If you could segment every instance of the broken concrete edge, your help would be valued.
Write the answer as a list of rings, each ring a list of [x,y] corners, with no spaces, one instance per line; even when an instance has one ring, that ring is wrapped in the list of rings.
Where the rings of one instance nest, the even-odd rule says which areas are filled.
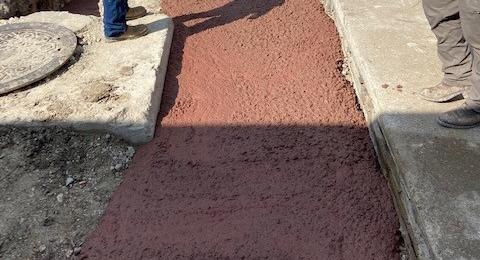
[[[149,113],[147,116],[148,119],[143,126],[145,128],[141,129],[136,128],[131,131],[127,131],[127,133],[119,133],[122,131],[115,132],[115,130],[112,130],[114,133],[126,138],[126,140],[135,143],[146,143],[152,140],[154,136],[157,123],[158,116],[160,109],[164,86],[171,46],[173,38],[174,25],[172,20],[169,17],[169,28],[165,42],[164,49],[160,64],[156,71],[155,89],[153,93],[151,98],[152,102]],[[132,136],[126,136],[136,132],[140,134]]]
[[[149,110],[146,115],[147,119],[143,124],[131,124],[124,128],[112,125],[106,129],[112,133],[121,137],[127,141],[132,143],[139,144],[147,143],[153,139],[157,123],[158,116],[160,109],[165,79],[173,36],[174,26],[173,22],[171,18],[167,18],[169,26],[161,59],[159,66],[155,69],[156,77],[154,86],[154,90],[151,95],[152,102]],[[98,124],[91,124],[87,123],[85,124],[73,125],[73,128],[77,130],[98,130],[103,128]]]
[[[160,109],[165,80],[170,52],[173,38],[174,26],[173,22],[171,18],[167,18],[169,26],[161,59],[159,66],[155,69],[156,77],[154,86],[154,90],[151,95],[152,102],[149,110],[146,115],[147,119],[143,124],[131,124],[124,128],[112,125],[108,127],[108,131],[116,135],[121,137],[127,141],[136,144],[145,144],[152,140],[155,134],[158,116]],[[82,124],[84,125],[72,126],[77,130],[95,130],[102,129],[101,125],[96,126],[95,124]]]
[[[344,18],[345,16],[338,0],[321,0],[326,11],[334,21],[341,40],[344,56],[351,73],[351,81],[366,119],[371,137],[382,172],[387,179],[394,198],[395,207],[399,217],[400,229],[408,255],[408,259],[412,260],[419,259],[432,259],[433,255],[432,251],[419,225],[414,205],[406,192],[407,188],[399,173],[398,164],[388,142],[388,138],[384,134],[382,130],[385,126],[382,122],[382,115],[375,110],[377,106],[372,99],[367,89],[366,84],[372,84],[367,66],[359,66],[362,62],[358,60],[355,50],[355,44],[349,37],[348,31],[346,28]]]

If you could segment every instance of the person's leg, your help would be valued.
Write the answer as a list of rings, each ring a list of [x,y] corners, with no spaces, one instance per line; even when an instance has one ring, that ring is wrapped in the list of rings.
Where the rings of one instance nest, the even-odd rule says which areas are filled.
[[[437,85],[433,87],[423,89],[420,93],[421,97],[426,100],[436,102],[446,102],[462,95],[465,89],[470,86],[470,78],[472,71],[472,57],[470,49],[463,35],[459,12],[459,0],[423,0],[423,6],[425,14],[433,32],[437,39],[437,46],[438,54],[443,66],[442,70],[444,74],[442,81]]]
[[[460,0],[460,11],[462,26],[463,33],[472,51],[473,57],[473,66],[472,77],[470,78],[472,86],[468,92],[467,99],[468,103],[476,105],[480,108],[480,0]]]
[[[110,37],[116,37],[122,34],[126,31],[127,27],[126,22],[127,4],[127,0],[103,0],[104,10],[104,28],[105,36]]]
[[[470,78],[472,87],[470,89],[467,93],[465,103],[461,107],[445,113],[439,117],[439,123],[444,126],[454,128],[468,128],[480,125],[480,0],[460,0],[459,4],[461,21],[463,33],[464,36],[469,45],[472,52],[473,62],[472,76]]]
[[[469,85],[472,71],[472,56],[470,48],[464,37],[460,18],[459,7],[459,0],[423,0],[423,5],[425,14],[430,24],[431,28],[437,39],[437,43],[438,53],[443,66],[444,75],[443,82],[449,85]]]

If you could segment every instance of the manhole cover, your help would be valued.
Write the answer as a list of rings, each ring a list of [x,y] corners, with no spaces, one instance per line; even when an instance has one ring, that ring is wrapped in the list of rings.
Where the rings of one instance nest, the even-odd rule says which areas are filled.
[[[62,66],[74,53],[77,43],[77,39],[74,33],[66,28],[54,24],[46,23],[19,23],[0,26],[0,94],[4,94],[26,86],[39,80],[44,78]]]

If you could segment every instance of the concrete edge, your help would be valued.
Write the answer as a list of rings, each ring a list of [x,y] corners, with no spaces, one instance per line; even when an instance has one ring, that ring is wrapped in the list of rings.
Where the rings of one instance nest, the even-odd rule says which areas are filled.
[[[119,136],[129,142],[137,145],[147,143],[152,140],[155,134],[158,116],[160,110],[165,80],[173,37],[174,29],[174,24],[171,17],[167,17],[168,25],[167,33],[164,44],[161,60],[159,66],[155,70],[156,77],[154,85],[155,86],[154,90],[151,94],[151,98],[152,102],[146,116],[147,119],[144,124],[133,124],[127,127],[130,131],[126,131],[115,126],[108,126],[107,130],[112,133]],[[86,124],[85,127],[73,127],[74,129],[86,131],[97,130],[105,130],[105,128],[100,122],[96,128],[94,124]]]
[[[352,83],[361,107],[364,113],[368,126],[371,139],[373,143],[382,172],[387,179],[394,198],[394,202],[397,213],[399,217],[400,229],[404,240],[405,250],[408,255],[407,259],[411,260],[422,259],[433,259],[433,253],[421,229],[418,224],[417,216],[414,205],[408,195],[406,186],[399,171],[395,158],[383,133],[382,115],[377,112],[375,102],[371,97],[366,86],[370,82],[364,79],[370,76],[367,66],[357,66],[361,62],[355,49],[355,45],[349,34],[344,20],[345,15],[340,5],[339,0],[321,0],[325,10],[335,23],[341,40],[344,57],[349,68],[351,78],[348,80]]]
[[[151,94],[151,98],[152,102],[146,116],[147,120],[142,124],[133,124],[127,127],[129,131],[125,131],[125,128],[119,128],[116,126],[108,126],[105,130],[104,123],[83,124],[85,126],[73,126],[73,129],[85,131],[98,130],[104,131],[106,130],[124,139],[129,142],[137,145],[147,143],[152,140],[155,134],[156,125],[157,125],[158,114],[160,110],[165,80],[173,37],[174,29],[174,24],[171,17],[166,17],[168,24],[167,34],[165,39],[164,46],[160,63],[156,69],[155,67],[155,73],[156,77],[154,85],[155,86],[154,90]]]
[[[152,140],[155,134],[158,116],[161,104],[165,80],[173,37],[174,31],[174,24],[171,17],[166,17],[167,25],[167,31],[159,63],[155,70],[155,75],[154,90],[150,95],[151,104],[147,111],[145,111],[145,116],[146,120],[137,123],[131,122],[122,122],[120,128],[119,125],[101,121],[86,121],[71,123],[73,122],[60,122],[54,120],[48,123],[42,121],[34,122],[26,122],[22,121],[18,122],[3,122],[0,124],[4,126],[21,127],[46,127],[44,128],[59,127],[84,132],[102,133],[107,132],[116,135],[130,143],[136,145],[145,144]],[[85,28],[86,26],[74,30],[77,37]],[[89,15],[84,17],[90,18]],[[77,15],[80,17],[83,15]]]
[[[152,102],[152,106],[147,117],[151,119],[147,121],[147,124],[144,129],[147,131],[146,136],[148,136],[148,139],[142,140],[132,140],[136,143],[146,143],[152,140],[154,136],[157,123],[158,115],[160,111],[162,98],[168,65],[171,47],[173,39],[174,27],[173,21],[169,16],[169,28],[165,41],[164,49],[160,64],[156,71],[155,89],[152,95],[152,99],[156,102]],[[153,96],[158,96],[158,98],[153,98]]]

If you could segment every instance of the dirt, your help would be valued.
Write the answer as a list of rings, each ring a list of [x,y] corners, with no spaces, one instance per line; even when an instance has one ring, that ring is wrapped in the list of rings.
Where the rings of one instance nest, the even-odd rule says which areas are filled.
[[[65,10],[69,11],[69,12],[78,14],[99,16],[100,15],[99,10],[99,5],[98,7],[99,0],[72,0],[65,6]]]
[[[174,18],[175,32],[161,108],[162,117],[154,141],[140,148],[128,170],[124,181],[115,192],[99,225],[87,240],[78,259],[355,259],[398,259],[399,225],[387,183],[378,168],[364,117],[358,110],[353,89],[342,74],[342,56],[339,38],[334,24],[325,13],[319,0],[267,0],[263,1],[225,0],[198,1],[194,0],[165,0],[162,7]]]
[[[42,10],[61,10],[64,6],[70,2],[70,0],[0,0],[0,19],[4,19],[9,18],[14,16],[27,15],[34,12]]]
[[[80,252],[86,235],[92,231],[103,212],[110,197],[123,178],[123,171],[136,150],[122,141],[109,135],[99,134],[82,134],[68,130],[35,128],[27,129],[0,127],[0,259],[65,259]]]

